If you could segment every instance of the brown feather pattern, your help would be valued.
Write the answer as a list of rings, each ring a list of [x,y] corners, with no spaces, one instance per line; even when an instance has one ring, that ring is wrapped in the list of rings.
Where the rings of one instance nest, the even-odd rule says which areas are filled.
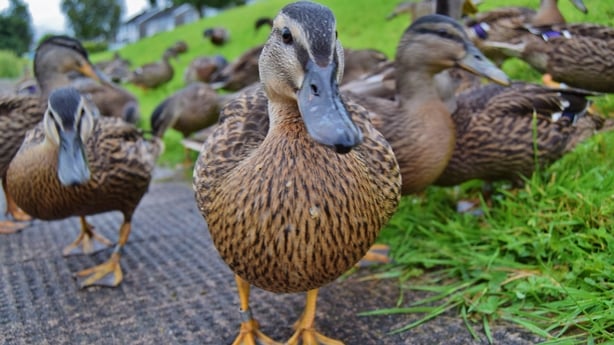
[[[586,113],[581,115],[591,103],[586,98],[589,93],[578,90],[552,89],[537,85],[522,83],[515,83],[508,88],[497,85],[489,85],[463,93],[457,97],[458,108],[452,116],[456,126],[456,145],[448,165],[434,184],[441,185],[455,185],[471,179],[482,179],[491,181],[504,179],[519,182],[521,176],[529,176],[535,169],[535,153],[541,166],[547,165],[558,159],[582,140],[590,136],[603,125],[603,118]],[[554,121],[551,114],[561,112],[566,104],[580,116],[575,125],[569,117],[564,116]],[[534,151],[534,134],[537,151]]]
[[[59,181],[57,175],[57,149],[45,142],[45,136],[41,124],[28,133],[22,146],[11,164],[7,175],[9,191],[20,207],[36,218],[51,220],[65,218],[71,216],[82,216],[116,210],[121,211],[128,223],[142,196],[148,188],[155,162],[162,149],[162,141],[156,137],[146,140],[140,130],[120,119],[103,117],[95,119],[94,129],[86,144],[86,155],[91,175],[89,182],[76,186],[63,186]]]
[[[393,213],[399,200],[400,174],[392,150],[382,135],[373,128],[364,109],[346,98],[347,109],[363,132],[364,142],[346,155],[336,154],[333,150],[316,143],[309,137],[296,109],[286,111],[297,113],[295,117],[286,116],[286,121],[273,131],[269,129],[267,99],[261,87],[248,91],[227,105],[222,112],[217,129],[207,141],[196,164],[194,172],[194,185],[198,206],[206,218],[214,242],[222,257],[235,273],[256,286],[273,292],[295,292],[313,289],[330,282],[355,264],[366,252],[375,239],[380,229]]]

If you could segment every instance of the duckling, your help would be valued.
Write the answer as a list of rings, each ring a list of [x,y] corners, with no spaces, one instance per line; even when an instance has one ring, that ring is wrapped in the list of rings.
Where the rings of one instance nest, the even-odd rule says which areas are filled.
[[[462,93],[457,99],[457,109],[452,115],[456,128],[456,141],[453,153],[447,165],[434,184],[444,186],[456,185],[472,179],[481,179],[488,182],[507,179],[517,186],[522,184],[522,177],[530,176],[536,168],[536,160],[543,167],[557,160],[583,140],[591,136],[604,125],[604,119],[599,116],[588,112],[591,102],[587,97],[596,95],[585,90],[573,89],[556,89],[528,83],[516,82],[508,87],[490,84]]]
[[[51,36],[41,42],[36,50],[34,60],[34,76],[37,81],[39,92],[33,95],[27,94],[4,96],[0,97],[0,150],[0,176],[6,202],[6,213],[11,215],[14,220],[21,221],[32,219],[18,207],[11,196],[7,191],[6,180],[6,172],[11,161],[19,149],[27,131],[31,129],[42,120],[44,114],[49,93],[56,87],[67,85],[71,82],[68,73],[74,71],[90,77],[98,81],[102,80],[103,76],[90,62],[86,51],[78,40],[65,36]],[[13,233],[24,228],[28,224],[20,224],[9,221],[3,221],[0,225],[0,233]]]
[[[525,35],[524,30],[518,30],[528,25],[539,27],[565,23],[566,22],[558,7],[558,0],[540,0],[540,5],[538,11],[524,7],[504,7],[481,13],[466,21],[467,31],[474,44],[488,57],[500,66],[508,56],[495,47],[490,47],[489,42],[496,42],[517,43],[520,38]],[[584,13],[588,11],[582,0],[570,0],[577,9]]]
[[[161,61],[146,64],[141,66],[132,72],[128,79],[129,82],[144,89],[154,89],[172,80],[174,73],[173,67],[170,63],[170,58],[176,56],[175,52],[171,50],[166,50],[163,54]]]
[[[41,123],[29,132],[7,171],[8,190],[18,204],[27,212],[40,219],[51,220],[77,216],[81,218],[81,235],[63,251],[66,256],[81,246],[84,253],[92,250],[97,239],[104,245],[111,243],[94,232],[93,227],[86,222],[85,216],[110,211],[121,211],[124,217],[120,230],[118,242],[110,258],[103,264],[78,272],[81,288],[93,285],[116,286],[124,279],[119,259],[131,231],[131,218],[138,204],[148,188],[156,160],[164,147],[161,137],[168,121],[160,118],[152,118],[153,138],[145,139],[141,131],[120,119],[105,117],[94,118],[84,104],[84,99],[72,86],[55,89],[49,96],[48,108]]]
[[[503,84],[509,83],[506,75],[487,60],[471,42],[460,24],[448,16],[438,15],[428,15],[419,18],[410,25],[401,38],[398,46],[395,60],[396,70],[396,100],[392,101],[382,98],[354,96],[356,101],[371,111],[373,123],[391,144],[397,158],[403,178],[402,194],[418,193],[434,182],[445,168],[454,150],[456,130],[448,106],[443,102],[436,86],[435,75],[449,68],[456,67],[481,75]]]
[[[208,28],[203,31],[203,36],[210,39],[211,43],[217,46],[221,46],[225,44],[229,41],[230,37],[229,31],[222,27],[214,27],[212,28]]]
[[[614,93],[614,70],[611,57],[614,53],[614,28],[600,25],[584,23],[585,24],[562,24],[543,27],[527,26],[518,42],[509,43],[505,42],[483,42],[490,48],[497,49],[508,56],[521,58],[541,73],[547,73],[552,80],[577,88],[581,88],[598,92]]]
[[[391,148],[382,135],[369,123],[367,111],[348,98],[340,98],[338,87],[343,69],[342,47],[336,38],[335,17],[327,7],[311,2],[297,2],[285,6],[275,18],[273,28],[260,57],[260,75],[263,86],[245,91],[223,109],[216,130],[203,147],[194,170],[194,188],[198,206],[208,224],[212,239],[221,256],[234,272],[239,292],[242,319],[241,330],[234,344],[275,343],[260,331],[249,307],[249,292],[251,284],[275,293],[308,291],[305,310],[295,327],[296,331],[285,344],[296,345],[301,339],[306,344],[342,344],[318,333],[314,327],[317,294],[320,287],[334,280],[351,267],[366,253],[382,226],[393,213],[399,201],[400,177],[397,163]]]

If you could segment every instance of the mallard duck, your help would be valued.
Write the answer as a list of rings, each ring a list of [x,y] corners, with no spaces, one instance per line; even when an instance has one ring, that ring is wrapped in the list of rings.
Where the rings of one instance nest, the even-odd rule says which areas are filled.
[[[264,45],[259,45],[248,50],[224,68],[222,70],[212,81],[211,85],[216,89],[221,88],[228,91],[238,91],[259,81],[258,66],[259,57]]]
[[[525,34],[522,29],[525,25],[530,25],[538,27],[559,24],[564,24],[565,20],[558,7],[558,0],[541,0],[538,11],[524,7],[504,7],[480,13],[473,18],[467,19],[466,24],[469,36],[479,49],[488,57],[499,65],[505,60],[508,56],[496,48],[490,47],[486,42],[498,42],[515,43]],[[582,0],[570,0],[577,9],[587,14],[587,9]]]
[[[211,43],[217,46],[221,46],[227,43],[230,39],[230,35],[228,30],[222,27],[211,27],[213,28],[208,28],[203,31],[203,36],[209,39]]]
[[[70,85],[75,88],[89,101],[93,104],[101,116],[105,116],[121,118],[128,122],[135,124],[139,121],[140,113],[138,102],[135,96],[125,89],[112,83],[100,83],[88,77],[78,74],[71,81]]]
[[[273,19],[272,19],[269,17],[261,17],[257,19],[256,19],[254,23],[255,30],[256,32],[259,31],[262,26],[267,26],[270,28],[272,28],[273,24]]]
[[[328,8],[312,2],[297,2],[284,7],[275,19],[273,28],[260,57],[261,88],[243,93],[223,109],[218,127],[203,147],[194,170],[194,187],[198,206],[208,224],[212,239],[221,256],[234,272],[239,292],[242,320],[240,333],[234,344],[255,344],[257,339],[269,344],[275,343],[260,331],[249,307],[249,290],[252,285],[277,293],[308,291],[305,311],[295,326],[296,332],[285,344],[296,345],[302,340],[305,344],[342,344],[318,333],[314,327],[314,321],[318,288],[332,281],[351,267],[366,253],[382,226],[393,213],[399,200],[400,176],[394,154],[382,135],[369,123],[367,111],[349,99],[341,99],[338,90],[343,65],[342,48],[336,39],[335,18]]]
[[[402,194],[408,194],[421,191],[434,182],[446,166],[454,148],[455,140],[455,128],[448,106],[442,101],[436,86],[435,75],[452,67],[458,67],[487,77],[504,84],[509,83],[506,75],[487,60],[471,42],[460,24],[449,17],[441,15],[428,15],[419,18],[405,31],[398,46],[395,60],[396,70],[396,101],[379,98],[355,96],[357,101],[372,112],[374,124],[392,145],[400,167],[403,178]]]
[[[219,95],[212,87],[205,83],[199,82],[195,82],[176,92],[161,102],[154,110],[152,117],[159,117],[173,119],[173,122],[168,126],[182,133],[185,140],[192,133],[215,124],[218,120],[220,110],[233,96],[232,94],[224,95]],[[191,163],[189,153],[190,152],[186,151],[186,163]]]
[[[544,27],[527,26],[519,42],[508,43],[504,42],[483,42],[490,48],[497,49],[507,55],[521,58],[542,73],[548,73],[553,80],[574,87],[600,92],[614,93],[614,64],[611,59],[614,54],[614,28],[595,24],[561,24]]]
[[[457,110],[452,114],[456,128],[456,145],[446,167],[434,184],[446,186],[455,185],[473,179],[481,179],[487,181],[508,180],[517,185],[521,183],[523,176],[530,176],[535,169],[536,157],[541,167],[550,164],[572,149],[579,142],[591,136],[604,125],[604,118],[588,113],[591,101],[586,98],[595,94],[582,90],[570,89],[555,89],[533,84],[517,82],[508,87],[496,85],[486,85],[462,94],[457,98]]]
[[[122,81],[127,78],[130,73],[131,62],[126,59],[121,57],[117,50],[113,55],[112,60],[104,61],[94,64],[100,70],[114,82],[118,83]]]
[[[171,50],[166,50],[163,54],[161,61],[146,64],[141,66],[132,72],[128,79],[129,82],[144,89],[154,89],[170,81],[174,75],[174,70],[169,61],[171,57],[175,57],[177,55]]]
[[[94,118],[84,105],[83,97],[72,86],[55,89],[49,97],[48,107],[42,122],[27,134],[21,147],[9,166],[7,173],[9,192],[26,212],[40,219],[52,220],[75,216],[81,217],[81,235],[63,251],[65,255],[81,250],[86,253],[96,247],[93,242],[99,240],[103,245],[111,243],[94,232],[93,227],[86,222],[85,216],[110,211],[121,211],[125,219],[120,228],[118,242],[110,258],[103,264],[78,272],[81,288],[93,285],[116,286],[124,279],[120,264],[121,253],[131,231],[131,218],[138,204],[148,188],[156,160],[163,147],[161,136],[168,121],[161,118],[152,118],[152,139],[145,139],[142,132],[134,126],[120,119],[106,117]]]
[[[387,15],[386,20],[390,20],[402,14],[408,14],[410,17],[410,21],[413,21],[420,17],[431,14],[441,13],[437,11],[437,6],[445,5],[446,11],[452,17],[456,19],[460,19],[462,15],[471,15],[477,13],[477,5],[480,1],[462,0],[450,0],[445,2],[433,0],[424,0],[422,1],[405,1],[398,4],[389,15]]]
[[[167,49],[171,50],[177,55],[185,53],[188,51],[188,43],[182,40],[178,40],[171,46]]]
[[[13,219],[20,221],[29,220],[30,216],[21,211],[7,192],[6,183],[6,172],[11,161],[18,150],[27,131],[41,121],[45,111],[48,94],[55,88],[70,83],[69,72],[74,71],[100,81],[101,75],[88,59],[88,54],[78,40],[65,36],[51,36],[40,43],[36,50],[34,60],[34,75],[38,85],[38,93],[34,95],[13,95],[0,97],[0,158],[0,175],[6,202],[6,213],[11,215]],[[4,220],[0,225],[0,233],[12,233],[22,229],[28,224],[19,224]]]
[[[228,61],[221,55],[215,55],[213,56],[201,56],[192,60],[184,72],[184,81],[186,85],[188,85],[193,82],[199,81],[208,83],[216,79],[223,69],[228,65]]]
[[[382,66],[388,62],[386,55],[382,52],[374,49],[354,49],[344,48],[344,57],[345,63],[342,84],[344,84],[374,73],[382,68]]]

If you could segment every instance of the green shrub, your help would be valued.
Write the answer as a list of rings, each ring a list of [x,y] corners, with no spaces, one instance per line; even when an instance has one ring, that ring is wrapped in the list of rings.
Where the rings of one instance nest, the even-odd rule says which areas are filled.
[[[91,54],[106,51],[108,48],[108,44],[107,42],[99,41],[84,41],[82,43],[85,49]]]

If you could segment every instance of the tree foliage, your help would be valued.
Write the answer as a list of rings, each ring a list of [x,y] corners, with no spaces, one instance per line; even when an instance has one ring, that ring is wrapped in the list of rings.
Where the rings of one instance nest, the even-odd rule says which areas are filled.
[[[103,39],[108,41],[114,38],[118,30],[121,23],[122,14],[124,10],[124,0],[62,0],[61,5],[62,12],[66,15],[69,24],[78,39],[87,40],[98,40]]]
[[[29,50],[33,37],[32,21],[28,7],[22,0],[10,0],[10,5],[8,9],[0,13],[0,50],[9,50],[14,52],[18,55],[21,55]]]
[[[180,5],[185,3],[189,4],[193,6],[197,9],[201,17],[203,17],[205,9],[209,7],[220,9],[221,8],[242,5],[246,4],[246,0],[169,0],[170,4],[175,5]]]

